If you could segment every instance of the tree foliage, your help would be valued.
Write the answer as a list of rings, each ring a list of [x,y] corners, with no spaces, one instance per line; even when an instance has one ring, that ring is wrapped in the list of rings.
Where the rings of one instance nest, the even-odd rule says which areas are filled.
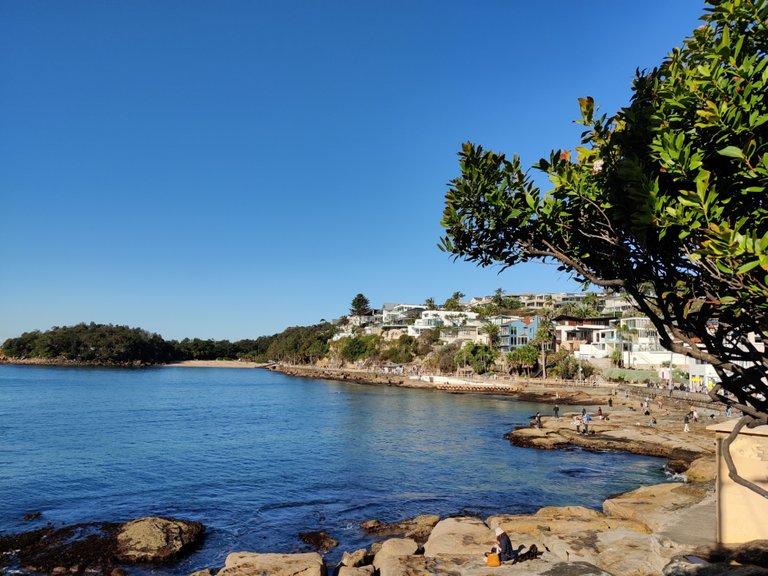
[[[141,329],[107,324],[83,323],[70,327],[54,327],[45,332],[35,331],[25,333],[18,337],[6,340],[2,348],[5,355],[21,359],[31,358],[54,359],[87,364],[147,364],[167,362],[180,359],[180,354],[174,343],[168,342],[157,334],[153,334]]]
[[[510,351],[506,356],[507,362],[513,372],[519,372],[523,369],[528,375],[531,369],[536,365],[539,355],[539,351],[537,347],[531,344],[526,344]]]
[[[482,374],[486,372],[498,356],[498,352],[486,345],[473,342],[467,342],[461,349],[456,352],[454,360],[456,365],[461,366],[470,366],[476,374]]]
[[[351,315],[360,316],[365,315],[370,313],[370,300],[361,293],[358,293],[353,299],[351,303],[350,312]]]
[[[463,307],[460,301],[465,295],[464,293],[457,291],[452,294],[449,298],[447,298],[443,305],[443,310],[454,311],[462,311]]]
[[[363,335],[343,338],[337,342],[339,356],[344,360],[351,362],[378,357],[378,345],[381,337],[375,335]]]
[[[711,363],[722,381],[712,389],[713,398],[732,404],[753,418],[749,425],[767,422],[768,413],[768,357],[756,337],[768,340],[768,142],[768,0],[711,0],[700,27],[653,70],[637,72],[630,104],[611,117],[597,114],[592,98],[579,99],[583,139],[575,154],[558,149],[534,166],[548,175],[553,188],[542,194],[516,156],[510,159],[467,142],[460,153],[462,174],[451,182],[442,223],[448,230],[441,247],[459,257],[485,265],[499,263],[504,267],[532,260],[553,260],[583,283],[626,291],[656,327],[664,348]]]
[[[226,340],[202,339],[164,340],[159,334],[153,334],[141,329],[107,324],[83,323],[69,327],[55,327],[45,332],[35,331],[25,333],[18,337],[6,340],[2,347],[2,352],[11,358],[60,360],[77,363],[102,365],[154,364],[185,360],[243,359],[264,362],[274,360],[288,360],[300,363],[310,362],[325,356],[328,350],[328,343],[336,329],[334,325],[326,322],[313,326],[289,328],[278,334],[233,342]]]

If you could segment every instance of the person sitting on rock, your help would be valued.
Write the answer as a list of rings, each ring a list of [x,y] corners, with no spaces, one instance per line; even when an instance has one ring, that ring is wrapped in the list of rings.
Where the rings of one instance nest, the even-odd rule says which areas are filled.
[[[517,554],[517,552],[513,550],[510,538],[500,526],[495,529],[496,543],[492,548],[490,552],[499,554],[500,559],[502,562],[512,560]]]

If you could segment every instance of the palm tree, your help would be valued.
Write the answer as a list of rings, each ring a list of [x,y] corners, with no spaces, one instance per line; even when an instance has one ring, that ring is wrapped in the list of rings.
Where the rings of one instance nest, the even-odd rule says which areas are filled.
[[[623,343],[627,340],[631,343],[638,332],[636,328],[631,328],[626,324],[620,324],[616,329],[616,333],[619,340],[620,348],[622,352],[622,361],[623,359]],[[628,361],[625,365],[625,367],[630,367],[631,361],[631,347],[628,354]]]
[[[495,350],[497,346],[500,329],[498,325],[488,322],[486,322],[481,329],[481,333],[482,332],[488,335],[489,339],[489,346],[491,350]]]
[[[543,308],[541,314],[536,335],[530,344],[539,345],[541,352],[542,378],[546,380],[546,347],[551,341],[554,334],[554,327],[551,321],[552,313],[552,308]]]

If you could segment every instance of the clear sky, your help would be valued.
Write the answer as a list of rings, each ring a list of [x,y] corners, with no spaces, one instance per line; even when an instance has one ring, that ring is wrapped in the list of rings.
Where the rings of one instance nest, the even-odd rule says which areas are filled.
[[[443,301],[454,291],[483,296],[500,287],[509,292],[559,292],[579,287],[552,266],[530,265],[502,272],[453,261],[437,248],[446,183],[458,174],[457,150],[467,139],[532,163],[553,149],[578,145],[577,98],[589,95],[609,114],[628,102],[634,69],[652,67],[698,25],[704,2],[689,0],[494,1],[410,0],[406,1],[198,0],[0,0],[0,342],[25,331],[92,321],[141,327],[169,338],[249,338],[346,314],[354,295],[362,291],[373,303]]]

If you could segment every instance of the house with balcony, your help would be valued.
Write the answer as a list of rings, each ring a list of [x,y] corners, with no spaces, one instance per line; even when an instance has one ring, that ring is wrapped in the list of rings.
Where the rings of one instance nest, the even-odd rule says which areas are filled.
[[[564,349],[568,350],[571,354],[578,354],[582,345],[588,344],[592,344],[595,340],[597,333],[604,330],[610,326],[610,319],[601,317],[584,319],[573,316],[561,315],[552,319],[555,336],[555,346],[557,350]]]
[[[673,354],[661,346],[658,332],[650,320],[643,316],[612,319],[609,327],[594,332],[594,341],[590,344],[582,344],[578,350],[579,358],[609,358],[619,349],[623,364],[627,367],[644,368],[661,366],[666,363],[675,366],[684,367],[688,365],[688,358],[679,354]]]
[[[422,304],[400,304],[384,303],[382,310],[382,318],[381,320],[383,329],[396,328],[404,328],[420,316],[421,312],[425,311],[428,308]]]
[[[507,353],[512,350],[526,345],[535,339],[541,319],[537,316],[531,316],[527,317],[518,317],[499,326],[498,343],[499,350],[503,353]]]

